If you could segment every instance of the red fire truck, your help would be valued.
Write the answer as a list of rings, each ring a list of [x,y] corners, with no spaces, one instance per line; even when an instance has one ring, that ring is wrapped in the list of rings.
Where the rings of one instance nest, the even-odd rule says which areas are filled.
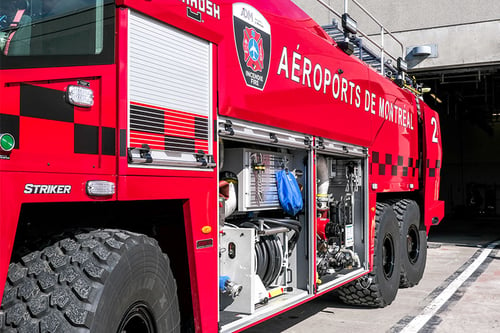
[[[0,263],[0,332],[104,332],[239,331],[333,290],[347,303],[383,307],[393,302],[399,287],[411,287],[421,280],[426,260],[426,235],[431,225],[438,224],[444,213],[444,203],[438,200],[442,150],[438,115],[424,103],[416,86],[411,86],[405,72],[381,75],[351,53],[351,35],[338,43],[291,1],[242,0],[2,0],[0,16]]]

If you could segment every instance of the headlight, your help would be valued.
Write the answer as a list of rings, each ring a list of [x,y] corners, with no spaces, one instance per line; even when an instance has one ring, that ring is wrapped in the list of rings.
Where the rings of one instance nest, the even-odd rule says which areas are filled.
[[[70,104],[81,107],[92,107],[94,103],[94,96],[93,92],[90,88],[82,86],[76,85],[68,85],[66,94],[67,100]]]

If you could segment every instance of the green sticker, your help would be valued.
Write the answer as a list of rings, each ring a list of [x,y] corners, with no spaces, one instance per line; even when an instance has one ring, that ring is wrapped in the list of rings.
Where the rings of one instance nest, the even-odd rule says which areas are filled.
[[[15,144],[15,140],[13,136],[10,134],[4,134],[0,135],[0,148],[4,151],[10,151],[14,148]]]

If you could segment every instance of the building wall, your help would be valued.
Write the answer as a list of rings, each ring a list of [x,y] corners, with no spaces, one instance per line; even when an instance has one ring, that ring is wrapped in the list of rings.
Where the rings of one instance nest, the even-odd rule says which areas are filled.
[[[500,0],[421,0],[414,2],[395,0],[358,0],[390,31],[394,33],[404,46],[403,52],[385,38],[385,45],[395,57],[404,56],[409,48],[420,45],[438,45],[434,57],[429,57],[411,69],[419,82],[432,89],[432,94],[423,95],[426,102],[440,114],[443,149],[443,162],[440,198],[446,201],[446,214],[452,216],[500,216],[500,124]],[[292,0],[321,25],[330,25],[333,19],[340,20],[315,0]],[[371,35],[379,30],[350,0],[348,13],[358,22],[359,29]],[[344,0],[323,0],[340,13],[344,13]]]
[[[357,0],[369,11],[390,31],[394,33],[401,41],[405,47],[404,56],[407,52],[406,47],[421,45],[437,45],[436,57],[426,59],[414,68],[420,70],[437,69],[500,64],[500,0],[422,0],[413,3],[397,0]],[[317,21],[321,25],[331,24],[333,18],[339,20],[316,0],[292,0],[300,7]],[[369,34],[377,33],[380,29],[349,0],[349,13],[358,23],[359,29]],[[340,13],[344,13],[344,0],[323,0]],[[390,43],[386,36],[385,45],[391,53],[400,56],[401,52],[395,43]]]

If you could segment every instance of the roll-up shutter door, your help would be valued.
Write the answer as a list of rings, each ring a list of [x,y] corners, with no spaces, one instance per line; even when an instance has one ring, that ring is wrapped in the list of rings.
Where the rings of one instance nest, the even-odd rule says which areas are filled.
[[[134,12],[130,10],[129,17],[128,67],[129,101],[129,124],[128,147],[132,162],[145,163],[152,165],[183,166],[197,166],[200,154],[212,155],[211,139],[212,82],[212,48],[210,43],[161,22]],[[150,149],[145,153],[144,147]]]

